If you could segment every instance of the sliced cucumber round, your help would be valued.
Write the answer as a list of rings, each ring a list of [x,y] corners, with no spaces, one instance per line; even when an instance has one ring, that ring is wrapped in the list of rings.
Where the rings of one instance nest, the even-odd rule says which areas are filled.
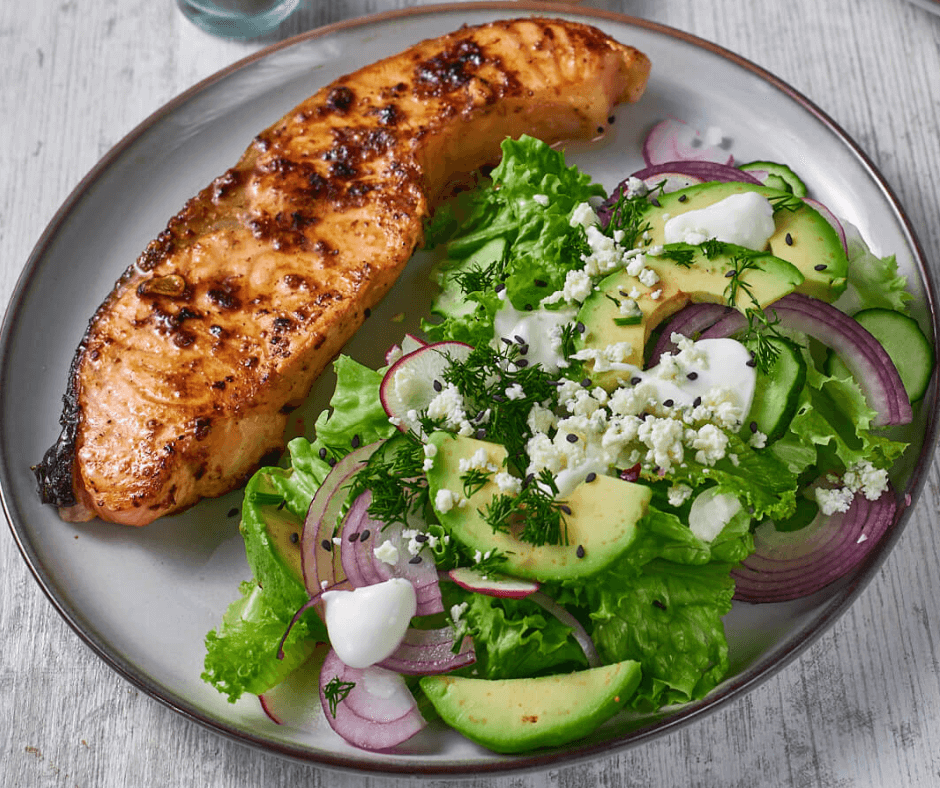
[[[779,351],[773,365],[766,373],[758,369],[753,403],[742,430],[744,434],[757,430],[767,435],[768,441],[773,441],[784,434],[797,408],[800,394],[805,384],[807,371],[806,363],[798,346],[787,340],[776,337],[769,337],[764,340],[771,343]]]
[[[879,341],[896,367],[911,403],[923,398],[932,373],[934,364],[934,349],[915,320],[900,312],[884,308],[868,308],[853,315],[854,319]],[[837,355],[830,351],[825,364],[825,371],[833,377],[846,377],[851,375],[847,367]]]
[[[753,161],[745,164],[737,165],[740,170],[753,174],[767,186],[780,189],[791,193],[798,197],[805,197],[808,192],[806,185],[792,169],[785,164],[768,161]]]

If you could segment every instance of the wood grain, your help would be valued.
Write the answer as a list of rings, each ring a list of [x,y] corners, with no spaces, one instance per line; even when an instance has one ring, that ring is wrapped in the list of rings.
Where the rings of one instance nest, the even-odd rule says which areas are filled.
[[[940,613],[940,531],[934,526],[940,506],[940,472],[935,462],[906,531],[880,573],[845,616],[796,661],[738,702],[657,741],[591,763],[538,773],[468,780],[472,788],[622,788],[640,786],[890,788],[940,785]],[[108,149],[151,112],[204,77],[271,42],[326,23],[409,4],[398,0],[308,0],[278,33],[250,44],[212,39],[185,21],[170,0],[36,0],[0,3],[0,173],[0,285],[5,303],[34,243],[69,192]],[[0,539],[0,639],[0,784],[7,786],[125,786],[230,787],[286,785],[389,788],[414,784],[408,779],[360,778],[285,761],[222,738],[186,720],[116,677],[67,627],[34,583],[8,531]],[[665,23],[728,47],[773,72],[822,107],[863,147],[898,195],[931,262],[940,260],[940,18],[904,0],[789,0],[785,4],[768,0],[614,0],[589,4]]]

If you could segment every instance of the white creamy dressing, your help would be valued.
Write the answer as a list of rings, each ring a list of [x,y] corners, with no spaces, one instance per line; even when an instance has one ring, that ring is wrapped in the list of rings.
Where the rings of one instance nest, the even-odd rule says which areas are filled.
[[[404,578],[393,578],[381,583],[357,588],[351,591],[327,591],[322,597],[325,607],[325,619],[330,641],[339,658],[347,665],[354,668],[366,668],[387,658],[398,648],[417,609],[416,593],[411,582]]]
[[[556,373],[565,362],[560,352],[560,333],[563,326],[572,322],[577,315],[577,308],[571,307],[552,310],[541,308],[530,311],[521,311],[514,308],[506,298],[500,309],[496,312],[494,322],[494,331],[497,341],[503,337],[516,341],[518,336],[528,348],[525,358],[532,364],[539,364],[549,373]]]
[[[764,250],[775,230],[772,205],[765,197],[755,192],[732,195],[704,208],[686,212],[668,219],[664,226],[664,238],[666,243],[687,243],[696,245],[711,239],[746,247],[758,251]]]

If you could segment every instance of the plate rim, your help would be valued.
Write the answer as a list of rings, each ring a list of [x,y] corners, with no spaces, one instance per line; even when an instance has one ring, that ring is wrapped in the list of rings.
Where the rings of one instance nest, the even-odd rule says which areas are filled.
[[[141,691],[182,716],[237,743],[320,768],[347,773],[393,774],[427,778],[506,774],[574,764],[623,751],[680,728],[718,710],[783,670],[828,630],[854,602],[895,547],[925,483],[937,442],[937,408],[926,413],[924,443],[902,500],[902,512],[876,550],[867,557],[851,581],[845,584],[811,622],[794,635],[793,642],[728,680],[706,698],[686,705],[666,718],[628,734],[600,742],[486,762],[473,761],[419,765],[384,761],[350,763],[349,758],[272,740],[195,709],[184,698],[151,680],[145,672],[117,655],[82,626],[83,615],[58,595],[56,580],[47,573],[14,518],[7,491],[11,476],[7,457],[0,458],[0,503],[16,544],[35,580],[64,621],[106,665]],[[214,84],[280,50],[339,33],[408,18],[473,11],[506,11],[512,16],[541,14],[609,21],[666,36],[718,56],[761,79],[812,114],[849,150],[888,202],[912,255],[912,263],[920,277],[926,308],[935,340],[940,336],[936,288],[920,242],[896,194],[870,158],[846,131],[814,102],[768,70],[729,49],[701,37],[664,24],[616,12],[540,0],[484,0],[480,2],[455,2],[395,9],[331,23],[269,45],[204,78],[168,101],[131,129],[82,177],[53,215],[32,250],[14,286],[0,328],[0,351],[5,350],[34,272],[65,221],[91,187],[153,125]],[[935,370],[924,401],[937,402],[938,375]],[[7,378],[8,354],[4,352],[0,361],[0,381]],[[1,399],[7,387],[0,386]]]

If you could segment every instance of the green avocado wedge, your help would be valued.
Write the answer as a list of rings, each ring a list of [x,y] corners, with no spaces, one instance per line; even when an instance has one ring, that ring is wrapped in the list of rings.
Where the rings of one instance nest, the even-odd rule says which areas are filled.
[[[499,753],[519,753],[539,748],[563,745],[588,735],[619,711],[635,692],[641,680],[641,671],[639,662],[628,660],[609,665],[562,675],[502,680],[489,680],[440,675],[422,677],[420,687],[446,723],[469,739]]]
[[[649,222],[648,241],[650,245],[663,245],[665,236],[664,227],[668,219],[690,211],[706,208],[730,196],[747,192],[756,192],[767,198],[774,206],[775,231],[768,241],[769,253],[793,264],[804,275],[804,281],[795,288],[796,292],[829,302],[833,301],[845,290],[848,262],[846,253],[838,233],[820,212],[798,197],[788,192],[754,184],[708,182],[661,195],[658,204],[643,216]]]
[[[434,504],[441,523],[456,539],[470,549],[485,554],[493,550],[506,558],[501,570],[517,578],[541,580],[568,580],[590,576],[607,567],[632,545],[637,535],[637,523],[646,515],[652,494],[651,488],[600,474],[577,486],[564,500],[571,513],[566,518],[567,543],[537,545],[520,540],[514,531],[494,530],[481,513],[501,492],[492,475],[459,504],[443,510],[439,503]],[[482,451],[488,463],[501,471],[506,471],[507,451],[502,445],[436,431],[430,436],[429,443],[438,449],[432,466],[427,472],[431,501],[435,503],[440,492],[447,491],[461,495],[465,492],[465,472],[460,469],[461,461],[470,461]]]

